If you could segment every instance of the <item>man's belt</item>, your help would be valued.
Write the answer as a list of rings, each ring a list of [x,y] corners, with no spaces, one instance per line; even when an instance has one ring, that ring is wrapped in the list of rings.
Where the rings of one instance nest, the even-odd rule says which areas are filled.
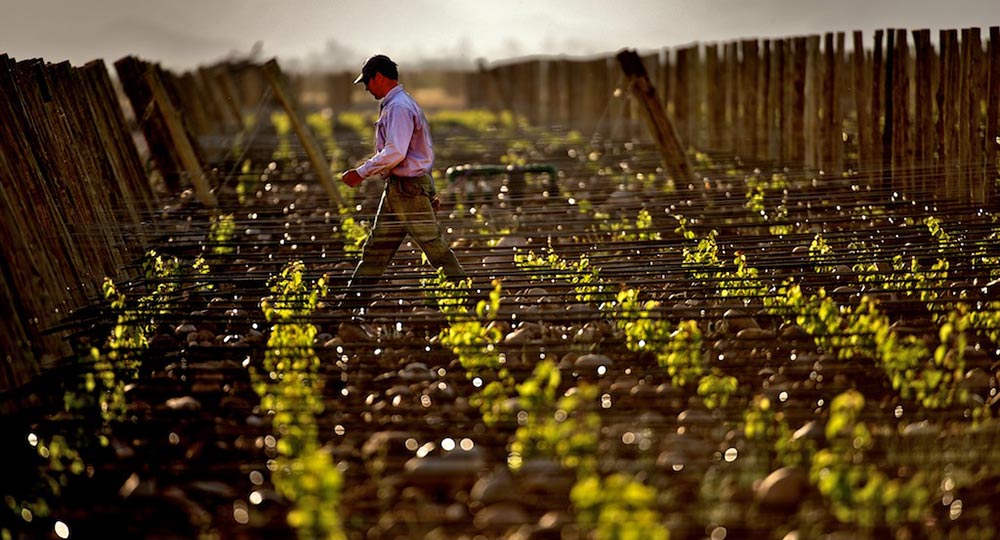
[[[390,173],[388,176],[390,179],[399,180],[419,180],[431,175],[428,174],[424,174],[416,176],[411,177],[398,175]]]
[[[422,175],[409,177],[405,176],[402,176],[390,173],[387,178],[387,182],[391,184],[392,183],[402,181],[419,181],[425,178],[429,180],[429,193],[432,198],[436,194],[435,183],[432,175],[428,173]]]

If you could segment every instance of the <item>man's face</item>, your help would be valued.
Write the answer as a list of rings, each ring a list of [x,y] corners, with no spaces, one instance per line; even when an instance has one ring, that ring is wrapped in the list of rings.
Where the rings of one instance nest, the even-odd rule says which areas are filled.
[[[389,89],[388,84],[389,79],[380,73],[375,73],[374,75],[364,81],[366,90],[376,99],[382,99],[387,94]]]

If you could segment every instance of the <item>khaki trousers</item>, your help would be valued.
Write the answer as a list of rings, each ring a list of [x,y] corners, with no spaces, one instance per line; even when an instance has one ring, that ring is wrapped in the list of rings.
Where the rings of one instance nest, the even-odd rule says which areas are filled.
[[[364,245],[361,260],[353,272],[342,307],[350,309],[367,306],[375,290],[376,285],[407,235],[415,241],[434,267],[442,269],[447,278],[457,281],[466,277],[465,271],[444,239],[431,204],[432,180],[429,176],[410,178],[390,177],[381,198],[372,228]]]

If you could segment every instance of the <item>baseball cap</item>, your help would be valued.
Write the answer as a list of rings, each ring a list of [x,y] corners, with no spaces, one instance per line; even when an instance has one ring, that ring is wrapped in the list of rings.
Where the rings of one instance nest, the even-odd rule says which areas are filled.
[[[397,66],[388,56],[379,54],[369,57],[365,62],[361,70],[361,72],[353,82],[355,84],[371,79],[377,73],[381,73],[386,74],[395,72]]]

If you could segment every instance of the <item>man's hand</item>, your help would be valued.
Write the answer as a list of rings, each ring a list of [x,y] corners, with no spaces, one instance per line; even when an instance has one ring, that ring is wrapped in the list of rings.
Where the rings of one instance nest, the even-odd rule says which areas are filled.
[[[341,174],[341,181],[350,187],[355,187],[362,182],[363,179],[357,171],[356,169],[351,169]]]
[[[441,202],[439,197],[435,194],[431,199],[431,204],[432,208],[435,212],[440,210],[441,208]]]

